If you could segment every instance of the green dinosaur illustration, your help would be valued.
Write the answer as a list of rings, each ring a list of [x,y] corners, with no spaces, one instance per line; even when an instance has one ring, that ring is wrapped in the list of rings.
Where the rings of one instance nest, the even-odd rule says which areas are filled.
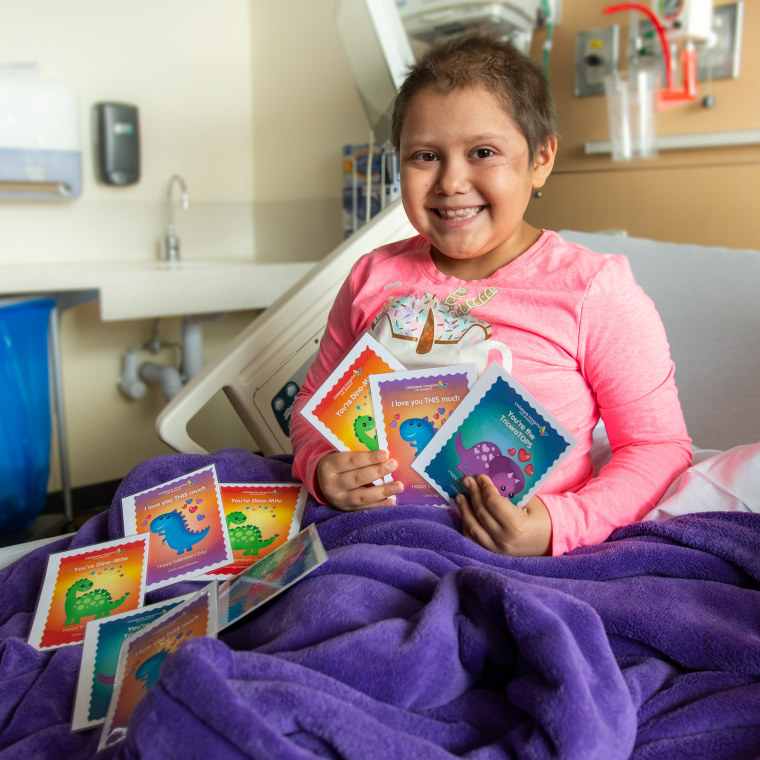
[[[277,533],[264,541],[261,531],[257,525],[246,523],[246,516],[241,512],[232,512],[227,518],[231,545],[234,550],[239,550],[244,549],[244,555],[257,555],[259,550],[269,545],[278,537]]]
[[[124,602],[130,592],[126,592],[120,599],[113,600],[111,594],[105,589],[92,589],[93,581],[87,578],[82,578],[74,583],[66,592],[65,603],[66,620],[63,625],[78,624],[82,617],[94,615],[94,619],[106,617],[116,608]],[[83,592],[80,596],[76,596],[79,592]]]
[[[368,415],[361,415],[354,421],[354,431],[357,439],[371,451],[377,450],[379,446],[376,436],[376,433],[374,437],[368,434],[375,431],[375,422],[372,416]]]

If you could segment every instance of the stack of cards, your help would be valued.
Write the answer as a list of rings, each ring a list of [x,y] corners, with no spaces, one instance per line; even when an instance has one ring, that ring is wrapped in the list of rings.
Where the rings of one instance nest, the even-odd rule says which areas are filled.
[[[295,583],[327,559],[314,525],[299,532],[307,491],[301,483],[218,484],[215,467],[211,465],[122,500],[126,538],[50,555],[29,637],[29,644],[44,650],[72,644],[84,644],[72,728],[79,731],[103,724],[99,749],[122,739],[135,706],[157,679],[162,662],[185,641],[197,636],[213,636]],[[145,607],[145,593],[181,581],[215,580],[192,594]]]
[[[334,432],[351,416],[370,414],[376,434],[376,448],[386,449],[399,465],[392,478],[404,483],[404,491],[396,497],[398,504],[424,504],[456,508],[455,496],[466,491],[462,484],[465,477],[480,474],[488,475],[504,497],[522,508],[578,443],[565,427],[501,366],[493,362],[478,380],[473,364],[408,371],[397,366],[398,362],[370,336],[365,334],[302,410],[305,417],[339,450],[357,450],[349,432],[341,439]],[[349,391],[352,376],[363,378],[360,390]],[[393,371],[375,368],[382,363],[391,367]],[[340,402],[348,391],[351,402]]]

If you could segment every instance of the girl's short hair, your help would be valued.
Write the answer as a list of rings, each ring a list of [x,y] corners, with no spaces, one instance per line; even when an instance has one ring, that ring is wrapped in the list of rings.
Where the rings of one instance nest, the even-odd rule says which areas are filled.
[[[502,42],[483,32],[477,31],[458,36],[431,46],[412,68],[397,94],[392,115],[391,140],[395,150],[399,150],[402,125],[411,100],[420,91],[428,89],[444,95],[456,90],[480,86],[484,87],[496,97],[526,139],[531,161],[539,149],[551,138],[557,135],[553,101],[547,80],[540,68],[508,42]]]

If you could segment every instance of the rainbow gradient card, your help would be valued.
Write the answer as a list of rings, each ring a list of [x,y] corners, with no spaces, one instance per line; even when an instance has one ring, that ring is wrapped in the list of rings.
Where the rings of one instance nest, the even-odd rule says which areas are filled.
[[[263,559],[234,578],[218,585],[219,630],[232,624],[276,596],[311,572],[328,559],[314,523],[310,524],[293,538]]]
[[[218,616],[217,607],[216,583],[212,582],[136,633],[126,638],[120,650],[113,691],[97,751],[123,740],[126,736],[128,723],[135,708],[158,679],[163,662],[188,640],[201,636],[216,637]]]
[[[148,561],[148,542],[146,536],[134,536],[49,555],[45,575],[28,640],[29,644],[41,650],[82,643],[86,626],[89,621],[108,617],[115,613],[135,609],[143,604]]]
[[[102,619],[90,621],[86,627],[74,709],[72,720],[72,730],[76,731],[91,728],[104,723],[113,692],[120,650],[124,640],[164,615],[191,595],[187,595]]]
[[[462,484],[463,477],[486,473],[504,496],[522,508],[577,443],[576,439],[532,396],[495,361],[486,369],[444,427],[412,464],[412,468],[426,479],[455,508],[454,496],[465,491]]]
[[[392,479],[402,481],[405,490],[396,496],[397,504],[423,504],[446,507],[449,501],[442,497],[411,465],[467,395],[477,376],[475,365],[456,366],[402,371],[370,377],[371,396],[376,415],[379,447],[389,451],[390,456],[399,463]]]
[[[374,374],[406,369],[401,363],[369,334],[365,332],[350,350],[334,371],[303,407],[301,414],[339,451],[354,451],[377,450],[378,446],[373,409],[369,387],[369,377]]]
[[[222,580],[233,578],[284,544],[298,533],[308,492],[305,486],[300,483],[284,483],[248,484],[219,484],[234,558],[232,563],[206,574],[206,578]]]
[[[125,534],[148,534],[150,539],[146,590],[150,591],[183,580],[190,580],[201,574],[229,564],[233,558],[215,467],[213,464],[123,499],[122,506]]]

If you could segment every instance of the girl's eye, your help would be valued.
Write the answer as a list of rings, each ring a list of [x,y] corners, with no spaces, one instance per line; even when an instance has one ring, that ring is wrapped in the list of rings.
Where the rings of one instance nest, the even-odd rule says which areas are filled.
[[[437,158],[434,153],[425,151],[426,152],[420,152],[414,155],[414,159],[419,161],[426,162],[435,161]]]
[[[491,149],[487,148],[477,148],[472,154],[477,158],[482,159],[489,158],[495,154]]]

